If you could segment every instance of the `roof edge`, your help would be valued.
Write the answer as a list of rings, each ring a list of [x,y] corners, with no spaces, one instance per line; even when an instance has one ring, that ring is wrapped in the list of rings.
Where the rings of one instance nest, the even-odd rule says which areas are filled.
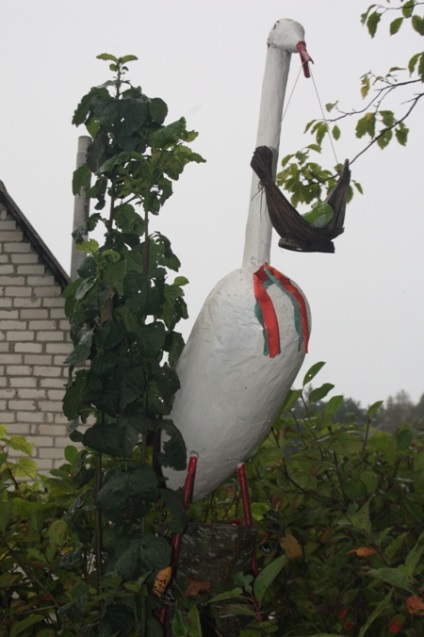
[[[25,236],[51,271],[57,281],[63,290],[67,286],[70,281],[70,277],[58,261],[23,213],[9,194],[3,182],[0,179],[0,200],[7,208],[19,226]]]

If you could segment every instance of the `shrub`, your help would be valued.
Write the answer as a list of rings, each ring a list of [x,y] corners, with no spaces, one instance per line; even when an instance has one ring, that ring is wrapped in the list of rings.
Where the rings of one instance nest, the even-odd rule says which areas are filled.
[[[260,610],[269,619],[267,626],[258,627],[257,615],[248,629],[239,633],[244,637],[261,635],[276,631],[279,636],[368,635],[383,637],[395,634],[416,637],[423,634],[424,598],[423,592],[424,512],[424,458],[422,440],[415,437],[409,427],[403,426],[393,434],[373,429],[371,422],[381,403],[376,403],[368,409],[368,421],[362,425],[337,422],[337,414],[343,404],[343,396],[334,396],[327,401],[324,411],[313,408],[334,388],[329,383],[312,390],[308,386],[324,363],[317,363],[306,373],[302,389],[290,391],[270,434],[257,453],[247,464],[251,492],[253,517],[259,533],[258,561],[262,572],[253,584],[253,592],[260,593]],[[230,481],[208,500],[193,508],[198,519],[229,521],[241,518],[241,504],[235,481]],[[295,415],[298,403],[303,403],[303,418]]]

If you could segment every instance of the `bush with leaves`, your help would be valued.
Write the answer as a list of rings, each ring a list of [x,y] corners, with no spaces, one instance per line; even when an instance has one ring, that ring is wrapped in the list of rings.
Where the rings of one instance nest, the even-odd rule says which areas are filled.
[[[252,622],[240,633],[240,637],[255,637],[275,633],[282,637],[387,636],[420,637],[424,629],[424,531],[424,443],[405,425],[392,434],[375,429],[370,424],[382,402],[376,403],[369,408],[367,422],[361,425],[338,422],[337,415],[343,406],[343,396],[334,396],[326,402],[325,410],[315,408],[335,386],[327,383],[310,391],[309,385],[324,363],[317,363],[306,373],[302,389],[290,391],[270,434],[257,453],[247,464],[251,492],[253,517],[259,533],[258,559],[261,572],[255,580],[248,574],[240,575],[238,580],[244,592],[238,599],[227,602],[229,612],[251,613]],[[237,522],[243,516],[236,482],[230,481],[209,498],[192,508],[198,520]],[[303,417],[296,416],[296,404],[303,401]]]
[[[66,614],[67,604],[71,602],[72,587],[82,577],[78,570],[84,561],[81,552],[75,560],[74,548],[78,541],[66,518],[66,512],[70,503],[75,497],[75,485],[67,491],[63,488],[55,493],[46,490],[47,481],[38,474],[36,462],[31,458],[33,447],[23,437],[16,435],[8,436],[5,426],[0,426],[0,637],[34,636],[47,637],[84,634]],[[76,571],[72,574],[72,562]]]

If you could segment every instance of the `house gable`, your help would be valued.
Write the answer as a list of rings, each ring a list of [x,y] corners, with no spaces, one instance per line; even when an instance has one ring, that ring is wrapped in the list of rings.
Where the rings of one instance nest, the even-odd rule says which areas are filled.
[[[7,426],[9,433],[23,435],[34,444],[34,455],[41,469],[47,470],[63,462],[63,449],[69,442],[66,419],[62,413],[62,400],[68,372],[64,359],[72,349],[69,333],[69,323],[65,315],[62,293],[70,279],[18,207],[8,194],[4,184],[0,181],[0,423]]]

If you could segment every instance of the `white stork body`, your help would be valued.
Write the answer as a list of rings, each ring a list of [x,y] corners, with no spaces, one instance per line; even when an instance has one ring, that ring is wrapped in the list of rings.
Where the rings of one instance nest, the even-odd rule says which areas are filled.
[[[194,325],[177,367],[181,388],[176,395],[171,417],[183,435],[188,453],[197,452],[198,460],[193,499],[200,499],[217,487],[235,471],[238,465],[252,455],[269,430],[281,404],[296,377],[304,358],[304,347],[296,324],[293,299],[276,285],[270,285],[267,291],[272,300],[278,323],[281,353],[271,358],[264,354],[264,332],[255,312],[256,299],[254,294],[253,275],[260,267],[269,262],[270,255],[271,227],[264,197],[260,195],[258,178],[254,175],[246,231],[245,247],[242,267],[223,278],[210,293]],[[298,51],[296,45],[305,38],[303,28],[296,22],[289,20],[279,20],[268,37],[268,48],[261,103],[257,144],[272,147],[277,164],[283,104],[291,53]],[[185,473],[164,468],[168,486],[174,488],[184,485]],[[310,323],[309,309],[305,301],[309,327]]]

